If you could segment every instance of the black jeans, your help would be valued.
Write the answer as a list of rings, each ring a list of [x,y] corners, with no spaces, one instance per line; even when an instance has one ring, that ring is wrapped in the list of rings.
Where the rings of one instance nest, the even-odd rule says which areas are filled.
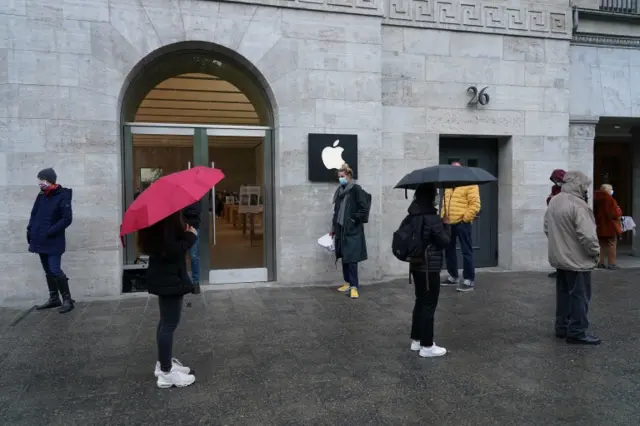
[[[557,333],[561,333],[566,332],[567,337],[576,338],[581,338],[585,337],[589,324],[587,316],[591,297],[591,271],[576,272],[558,269],[556,280],[556,317],[555,328]]]
[[[157,328],[157,338],[158,358],[162,372],[170,372],[172,365],[172,356],[173,334],[179,323],[180,319],[183,300],[183,296],[158,296],[159,303],[160,319]]]
[[[343,275],[344,281],[354,288],[359,288],[358,267],[358,263],[343,263],[342,265]]]
[[[463,260],[463,279],[467,279],[471,281],[475,281],[475,267],[473,257],[472,232],[472,224],[461,222],[456,224],[451,225],[451,241],[449,245],[445,250],[446,264],[449,275],[453,278],[458,278],[458,270],[456,244],[456,238],[460,243],[460,248]]]
[[[415,295],[416,297],[412,320],[411,335],[412,340],[420,341],[420,345],[428,347],[433,345],[434,327],[434,315],[438,302],[440,290],[440,274],[437,272],[429,272],[411,271],[415,288]],[[427,278],[429,284],[427,290]]]

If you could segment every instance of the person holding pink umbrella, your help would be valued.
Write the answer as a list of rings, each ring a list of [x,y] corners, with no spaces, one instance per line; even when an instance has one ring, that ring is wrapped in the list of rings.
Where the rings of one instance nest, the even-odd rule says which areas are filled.
[[[187,272],[186,263],[186,254],[197,240],[197,232],[195,228],[184,223],[181,210],[199,200],[224,177],[221,171],[204,167],[195,167],[188,170],[165,176],[159,179],[137,197],[126,212],[121,229],[121,238],[130,233],[138,231],[138,245],[141,252],[150,256],[147,271],[147,285],[149,293],[158,296],[160,316],[156,334],[158,355],[154,373],[159,388],[185,387],[195,383],[195,377],[191,372],[190,368],[183,365],[173,356],[173,335],[179,323],[184,296],[193,292],[195,287]]]

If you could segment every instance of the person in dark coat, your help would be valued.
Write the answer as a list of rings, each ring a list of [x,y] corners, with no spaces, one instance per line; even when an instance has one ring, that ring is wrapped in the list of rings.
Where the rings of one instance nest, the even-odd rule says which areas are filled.
[[[332,224],[332,234],[334,240],[336,260],[342,259],[342,267],[345,284],[337,290],[341,292],[349,292],[349,296],[355,299],[359,297],[358,263],[368,259],[364,230],[363,220],[367,213],[367,205],[364,190],[352,180],[353,174],[352,170],[346,162],[338,172],[340,185],[333,196],[334,210]]]
[[[70,294],[68,279],[61,267],[61,258],[66,249],[66,239],[65,232],[72,222],[72,190],[57,184],[57,176],[53,168],[46,168],[38,173],[40,191],[36,197],[31,213],[27,229],[27,240],[30,252],[38,254],[45,273],[50,298],[44,304],[36,306],[37,311],[61,306],[59,313],[67,313],[74,309],[74,302]],[[62,296],[62,303],[59,297]]]
[[[138,232],[138,244],[141,252],[149,256],[149,262],[147,272],[147,287],[149,293],[158,296],[160,318],[157,329],[157,336],[158,359],[155,369],[155,374],[158,388],[183,387],[194,384],[195,378],[188,367],[184,366],[176,359],[172,357],[173,336],[180,319],[184,295],[193,292],[194,287],[188,275],[186,265],[186,253],[195,243],[197,239],[197,232],[195,228],[184,224],[180,211],[155,224]]]
[[[551,192],[546,200],[547,207],[548,206],[552,198],[560,193],[562,184],[566,171],[562,169],[554,169],[550,176],[550,180],[552,181],[553,185],[551,189]],[[549,276],[547,277],[554,278],[557,276],[557,272],[555,271],[547,275]]]
[[[451,231],[447,216],[441,219],[435,207],[436,187],[430,184],[423,184],[416,189],[414,199],[408,210],[409,216],[421,216],[423,247],[426,247],[426,257],[420,261],[410,263],[410,273],[414,281],[416,298],[412,316],[411,339],[411,351],[419,351],[420,357],[435,357],[445,355],[447,350],[436,345],[434,341],[434,315],[438,302],[440,290],[440,273],[443,263],[443,250],[451,243]]]
[[[183,214],[184,222],[196,230],[196,242],[191,247],[189,251],[191,271],[191,279],[196,289],[196,293],[200,292],[199,285],[200,287],[200,254],[198,240],[199,230],[201,222],[201,206],[200,202],[195,202],[184,209]]]

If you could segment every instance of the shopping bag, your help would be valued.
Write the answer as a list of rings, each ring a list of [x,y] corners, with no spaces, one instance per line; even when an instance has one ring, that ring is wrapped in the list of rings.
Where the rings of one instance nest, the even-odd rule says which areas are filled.
[[[332,253],[335,251],[334,240],[332,236],[328,233],[319,238],[317,242],[321,247],[325,248],[328,252]]]

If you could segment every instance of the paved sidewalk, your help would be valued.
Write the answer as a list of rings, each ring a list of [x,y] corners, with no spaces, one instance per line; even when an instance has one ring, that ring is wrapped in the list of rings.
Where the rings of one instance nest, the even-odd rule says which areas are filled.
[[[437,342],[451,352],[440,359],[422,359],[409,350],[408,330],[414,290],[406,280],[366,287],[356,302],[328,288],[263,289],[212,291],[189,297],[193,307],[186,308],[176,335],[175,355],[196,370],[197,383],[186,389],[159,390],[154,386],[155,328],[158,315],[155,297],[76,305],[77,309],[67,316],[52,312],[33,312],[11,327],[20,311],[0,308],[0,418],[5,425],[367,425],[371,424],[392,425],[637,425],[640,414],[640,327],[640,297],[639,270],[594,272],[594,299],[591,317],[592,329],[605,340],[600,347],[575,347],[556,340],[553,334],[554,283],[541,273],[485,273],[478,276],[477,291],[462,295],[445,287],[437,315]]]

